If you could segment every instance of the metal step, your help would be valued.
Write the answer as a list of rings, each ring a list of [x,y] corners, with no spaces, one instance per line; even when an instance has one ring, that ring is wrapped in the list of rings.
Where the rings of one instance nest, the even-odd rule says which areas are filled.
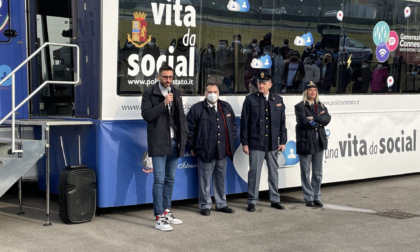
[[[36,140],[16,139],[16,144],[20,146],[23,152],[18,155],[5,155],[4,150],[0,159],[0,197],[21,177],[45,154],[45,140]],[[0,144],[7,148],[11,148],[11,139],[1,138],[0,140]]]

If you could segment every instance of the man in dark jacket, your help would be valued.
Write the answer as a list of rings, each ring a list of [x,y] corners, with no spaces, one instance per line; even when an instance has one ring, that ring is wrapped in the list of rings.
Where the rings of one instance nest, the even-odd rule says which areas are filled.
[[[285,209],[280,203],[280,195],[278,191],[278,164],[277,159],[278,155],[278,151],[284,151],[287,140],[287,130],[285,124],[285,108],[282,97],[271,92],[270,89],[272,87],[271,76],[263,72],[258,74],[258,92],[248,95],[245,99],[242,110],[241,119],[240,134],[244,152],[249,155],[249,161],[250,169],[248,173],[248,193],[247,200],[248,206],[247,210],[251,212],[255,212],[255,206],[258,201],[260,177],[264,159],[266,159],[268,168],[269,196],[271,203],[271,207],[278,209]]]
[[[318,97],[318,91],[317,86],[312,82],[308,82],[303,93],[303,101],[295,105],[295,113],[297,122],[296,127],[296,146],[299,157],[301,172],[301,178],[304,198],[306,203],[306,206],[311,207],[317,206],[322,207],[320,187],[322,182],[322,168],[323,154],[327,147],[327,139],[324,126],[328,125],[331,119],[331,117],[327,109],[320,101]],[[309,178],[311,166],[312,164],[312,179]]]
[[[186,119],[183,108],[181,93],[171,85],[174,75],[173,69],[169,66],[165,65],[160,68],[158,76],[159,82],[144,91],[141,106],[142,116],[148,124],[147,130],[148,152],[149,156],[152,157],[154,178],[153,189],[153,194],[154,214],[156,218],[155,228],[164,231],[169,231],[173,229],[169,224],[181,224],[182,221],[174,217],[171,211],[171,202],[177,162],[179,157],[184,155],[187,138],[187,130]]]
[[[213,189],[216,206],[216,211],[228,213],[235,213],[234,209],[229,208],[226,202],[225,185],[227,158],[228,155],[232,160],[235,149],[236,128],[235,115],[233,110],[230,105],[226,102],[219,100],[219,88],[214,84],[207,84],[205,94],[205,100],[197,103],[192,106],[188,113],[187,118],[189,132],[188,135],[188,144],[191,149],[193,155],[198,157],[199,198],[199,206],[201,214],[205,216],[209,216],[212,203],[210,191],[210,180],[213,179]]]

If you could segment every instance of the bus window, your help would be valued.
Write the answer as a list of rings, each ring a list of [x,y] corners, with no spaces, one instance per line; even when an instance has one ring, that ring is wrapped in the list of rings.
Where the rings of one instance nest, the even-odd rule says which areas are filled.
[[[211,82],[218,85],[222,94],[247,94],[256,90],[253,78],[257,73],[264,71],[272,76],[273,86],[272,91],[276,93],[291,94],[301,93],[304,82],[313,81],[318,84],[320,92],[338,94],[361,93],[365,94],[382,93],[417,92],[420,83],[418,75],[406,74],[419,65],[418,46],[418,3],[411,1],[396,1],[379,4],[375,0],[353,1],[295,1],[291,0],[273,1],[229,1],[139,1],[131,0],[119,5],[119,24],[118,91],[118,95],[140,95],[145,87],[156,82],[158,67],[165,63],[174,67],[176,78],[173,83],[186,95],[203,94],[205,84]],[[386,33],[382,36],[386,40],[375,41],[375,27],[383,25]],[[398,35],[399,43],[395,37],[390,37],[391,31]],[[405,8],[410,8],[410,15],[405,12]],[[367,68],[362,67],[364,61],[367,61]],[[396,43],[391,48],[387,43]],[[386,68],[378,69],[378,65]]]

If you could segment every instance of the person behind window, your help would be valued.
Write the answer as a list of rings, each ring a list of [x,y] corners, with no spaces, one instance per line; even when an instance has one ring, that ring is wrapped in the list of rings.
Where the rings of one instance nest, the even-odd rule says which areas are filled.
[[[354,84],[353,82],[352,92],[355,93],[367,93],[370,83],[372,75],[372,72],[369,66],[369,61],[365,59],[362,63],[361,68],[357,69],[353,74],[353,78]]]
[[[304,199],[307,207],[323,207],[323,204],[321,200],[321,192],[323,155],[325,149],[327,149],[328,141],[324,127],[328,125],[331,119],[331,117],[325,105],[321,103],[319,99],[317,87],[312,81],[306,84],[303,94],[303,100],[295,105],[296,125],[296,141],[297,153],[299,156],[301,175],[301,179]],[[310,180],[311,168],[312,170],[312,176]]]
[[[237,132],[235,115],[231,106],[227,102],[219,100],[219,90],[216,84],[210,83],[206,85],[205,100],[197,103],[192,106],[188,113],[187,118],[189,132],[188,135],[188,145],[191,149],[192,155],[198,158],[199,205],[200,213],[204,216],[209,216],[212,203],[210,188],[212,179],[214,197],[216,205],[215,211],[227,213],[234,213],[235,211],[227,205],[226,200],[225,185],[227,161],[227,157],[230,157],[232,161],[235,150],[235,141]]]
[[[252,56],[255,57],[256,57],[262,54],[260,47],[259,49],[259,45],[257,39],[253,38],[255,39],[252,39],[250,44],[252,51]]]
[[[328,53],[324,55],[324,56],[322,64],[320,68],[320,73],[319,92],[322,93],[329,93],[332,85],[334,84],[334,79],[335,73],[334,69],[335,69],[331,54]]]
[[[315,64],[315,55],[311,54],[305,59],[303,64],[304,66],[304,76],[300,85],[299,90],[301,92],[303,92],[305,84],[306,83],[310,81],[312,81],[316,84],[317,83],[319,83],[320,77],[320,71],[319,67]]]
[[[371,88],[372,93],[378,93],[385,92],[387,88],[387,78],[389,77],[389,73],[387,67],[384,67],[382,63],[379,63],[375,69],[372,74],[371,83],[370,90]]]
[[[271,74],[273,78],[273,87],[272,89],[274,93],[280,93],[281,91],[282,86],[284,85],[283,80],[284,67],[285,65],[282,55],[280,53],[280,49],[281,48],[277,47],[273,49],[272,60]]]
[[[299,56],[297,52],[297,51],[292,50],[294,51],[290,51],[288,55],[289,60],[290,61],[285,63],[283,78],[283,82],[285,83],[285,87],[282,91],[282,92],[293,93],[297,93],[299,88],[300,83],[304,75],[304,70],[303,65],[299,60]]]
[[[142,58],[143,58],[147,55],[151,55],[154,59],[156,63],[160,55],[160,51],[159,46],[156,41],[156,38],[152,37],[150,42],[149,42],[144,46],[142,54]],[[145,78],[143,79],[150,80],[154,80],[157,72],[156,70],[151,76],[145,76]]]
[[[283,45],[280,49],[280,54],[282,55],[283,59],[284,60],[288,59],[288,55],[291,50],[289,47],[289,41],[288,39],[284,39],[284,41]]]
[[[275,47],[272,42],[272,33],[270,32],[269,31],[259,43],[259,47],[261,50],[265,50],[263,49],[268,46],[270,47],[274,47],[273,48]]]
[[[231,77],[233,75],[232,62],[232,58],[231,54],[232,54],[228,47],[228,40],[219,40],[218,43],[218,48],[216,51],[216,70],[217,70],[219,74],[223,76],[223,82],[222,80],[223,85],[220,86],[220,92],[223,93],[231,93],[232,91],[231,86],[232,82]]]
[[[176,169],[178,158],[184,156],[187,137],[187,124],[184,112],[181,94],[179,90],[175,89],[172,83],[174,76],[174,71],[169,65],[163,65],[159,70],[158,78],[159,82],[148,88],[144,92],[141,105],[141,115],[147,123],[147,133],[148,155],[152,158],[154,179],[153,186],[153,203],[154,215],[156,219],[155,228],[162,231],[167,231],[174,230],[170,224],[183,224],[182,220],[175,218],[171,210],[171,203]]]
[[[285,145],[287,141],[286,119],[284,102],[281,96],[269,91],[272,87],[271,76],[263,72],[258,74],[258,92],[246,96],[245,100],[242,107],[240,126],[240,136],[243,151],[249,156],[248,189],[247,203],[249,212],[254,212],[258,201],[260,178],[264,159],[266,160],[268,169],[269,195],[271,207],[282,210],[285,207],[280,204],[280,195],[278,191],[278,151],[285,151]]]

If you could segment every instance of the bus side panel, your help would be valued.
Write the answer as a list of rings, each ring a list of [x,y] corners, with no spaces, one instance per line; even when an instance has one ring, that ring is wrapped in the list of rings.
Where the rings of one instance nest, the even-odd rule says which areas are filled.
[[[26,59],[26,39],[25,16],[25,0],[15,0],[13,1],[3,1],[1,8],[2,13],[8,13],[9,20],[6,20],[7,16],[1,15],[0,20],[0,24],[7,22],[9,23],[0,31],[3,34],[6,29],[16,30],[17,36],[11,39],[7,42],[0,41],[0,80],[2,80],[16,68],[22,61]],[[2,118],[10,112],[12,108],[11,89],[12,81],[10,77],[0,87],[0,117]],[[15,75],[16,105],[20,103],[27,95],[28,90],[27,81],[27,67],[23,66]],[[16,118],[28,118],[28,105],[26,104],[16,112]],[[7,12],[7,8],[10,10]]]
[[[97,155],[98,207],[108,207],[134,205],[148,203],[152,203],[153,176],[151,164],[151,159],[147,154],[147,123],[143,120],[134,120],[132,121],[100,121],[97,127],[97,146],[98,150]],[[191,151],[187,149],[184,158],[179,158],[175,175],[175,182],[172,200],[178,200],[198,198],[198,167],[196,158],[191,156]],[[236,172],[230,159],[228,163],[226,181],[228,195],[229,194],[245,192],[247,189],[247,185]],[[239,145],[239,135],[236,144]]]

